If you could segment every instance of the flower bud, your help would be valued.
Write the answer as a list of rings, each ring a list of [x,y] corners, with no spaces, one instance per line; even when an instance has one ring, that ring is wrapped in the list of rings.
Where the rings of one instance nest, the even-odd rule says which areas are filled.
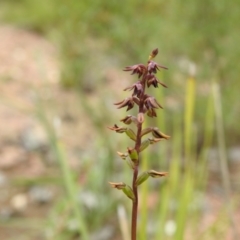
[[[128,148],[128,153],[132,161],[135,162],[138,160],[138,154],[136,150],[137,149],[132,148]]]
[[[126,157],[126,162],[131,169],[134,169],[135,165],[133,161],[128,157],[127,159]]]
[[[130,186],[129,186],[122,182],[117,183],[113,182],[109,182],[110,185],[114,188],[119,189],[117,190],[122,190],[126,196],[133,200],[135,200],[135,197],[133,191]]]
[[[141,184],[148,179],[149,175],[150,174],[146,171],[144,172],[138,177],[136,181],[136,185],[140,185]]]
[[[153,50],[149,56],[149,60],[152,60],[158,53],[158,48],[157,48]]]
[[[132,188],[130,186],[126,185],[122,190],[125,194],[125,195],[134,201],[135,199],[135,198]]]
[[[150,144],[150,143],[149,139],[147,139],[142,142],[139,150],[140,152],[147,148]]]
[[[133,140],[134,141],[136,141],[136,135],[134,131],[132,129],[128,128],[127,128],[125,132],[129,138]]]
[[[151,132],[152,132],[152,128],[148,127],[150,128],[146,128],[141,131],[141,137]]]

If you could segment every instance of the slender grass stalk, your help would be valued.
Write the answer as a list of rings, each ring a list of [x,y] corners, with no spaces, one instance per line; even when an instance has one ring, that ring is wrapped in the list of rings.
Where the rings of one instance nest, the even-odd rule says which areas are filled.
[[[129,240],[130,238],[130,233],[128,227],[127,215],[125,210],[124,206],[120,205],[118,207],[118,215],[121,231],[122,232],[123,240]]]
[[[190,77],[189,79],[188,77],[185,96],[185,106],[184,125],[184,141],[185,159],[186,159],[185,166],[188,167],[189,167],[189,163],[191,163],[190,159],[192,146],[192,136],[193,118],[194,114],[195,94],[195,84],[196,86],[195,79],[192,77]]]
[[[203,140],[202,149],[199,158],[199,174],[197,180],[198,180],[197,185],[202,189],[206,187],[208,176],[207,166],[208,162],[208,153],[212,143],[213,137],[213,129],[214,117],[214,113],[213,96],[211,91],[208,98],[208,102],[207,104],[205,118],[203,130]]]
[[[187,218],[189,207],[192,197],[194,189],[195,181],[193,176],[194,172],[194,167],[193,169],[194,164],[193,153],[194,144],[193,133],[192,127],[193,127],[194,112],[195,98],[195,84],[196,86],[195,79],[191,77],[187,79],[186,92],[185,102],[184,125],[184,141],[185,173],[181,177],[181,181],[184,187],[181,192],[179,202],[178,210],[176,215],[176,219],[177,227],[175,234],[175,239],[180,240],[184,239],[184,234],[185,228],[188,218]]]
[[[102,114],[98,114],[95,109],[95,105],[93,108],[90,104],[85,98],[85,93],[83,92],[78,93],[79,103],[87,114],[92,122],[95,128],[99,135],[104,136],[106,133],[104,129],[106,121],[106,116],[109,116],[109,113],[105,107],[101,106],[100,105],[99,113],[101,113]],[[113,162],[110,160],[113,159],[115,154],[113,150],[113,144],[111,140],[112,139],[104,138],[100,138],[104,140],[104,145],[106,146],[107,145],[108,146],[107,151],[108,156],[104,162],[104,168],[103,166],[104,173],[103,175],[106,182],[106,179],[110,174],[111,169],[113,169]]]
[[[222,178],[223,186],[225,194],[225,200],[227,204],[228,208],[228,212],[230,221],[231,222],[233,239],[237,240],[239,237],[236,228],[233,215],[233,209],[231,201],[230,202],[231,196],[231,191],[232,193],[231,187],[230,178],[227,160],[225,137],[223,126],[222,108],[221,101],[221,97],[220,90],[219,86],[217,82],[213,82],[212,86],[212,90],[214,99],[214,105],[216,121],[216,128],[217,132],[218,146],[220,161],[220,166]]]
[[[178,211],[176,217],[177,227],[175,235],[175,239],[178,240],[183,240],[184,238],[184,231],[186,230],[186,226],[188,219],[189,206],[191,202],[194,190],[194,183],[195,183],[193,175],[191,170],[190,169],[186,171],[182,180],[181,181],[184,186],[184,188],[182,189],[179,201]]]
[[[86,224],[81,213],[80,204],[78,203],[76,194],[77,192],[77,187],[75,181],[74,183],[74,178],[73,173],[70,168],[67,162],[67,158],[66,158],[64,149],[62,144],[58,139],[56,135],[55,131],[52,125],[48,121],[42,106],[40,102],[38,104],[38,116],[41,121],[46,129],[53,150],[59,163],[62,174],[62,177],[63,183],[67,192],[67,195],[69,199],[69,203],[71,204],[75,217],[78,224],[79,230],[83,239],[89,239],[89,235]]]
[[[158,130],[158,128],[154,127],[143,128],[143,124],[145,119],[145,114],[150,117],[156,117],[157,115],[155,109],[162,107],[155,98],[147,94],[146,93],[146,88],[151,86],[158,87],[158,83],[166,88],[166,85],[160,82],[155,75],[160,68],[168,69],[151,60],[158,54],[158,49],[152,50],[152,52],[146,65],[142,64],[137,64],[123,69],[126,71],[130,71],[134,74],[138,74],[139,80],[131,86],[123,89],[133,91],[132,96],[114,104],[120,108],[127,107],[127,111],[133,108],[135,104],[138,105],[138,112],[136,117],[129,115],[121,120],[124,123],[128,125],[135,122],[136,132],[130,128],[118,127],[116,124],[112,127],[108,128],[118,133],[125,133],[129,138],[135,142],[134,147],[128,147],[128,153],[124,153],[118,152],[119,156],[129,164],[132,170],[132,182],[131,187],[122,182],[117,183],[111,182],[110,183],[112,187],[122,190],[132,201],[131,231],[131,240],[136,240],[137,238],[138,201],[138,186],[148,179],[149,176],[155,178],[161,177],[166,175],[166,172],[158,172],[154,170],[145,171],[139,175],[139,167],[141,160],[140,153],[150,145],[158,142],[164,139],[168,139],[169,137]],[[152,133],[153,138],[142,139],[142,137],[150,133]]]
[[[165,225],[166,221],[167,223],[168,218],[171,214],[171,206],[170,206],[173,200],[175,200],[175,197],[179,197],[179,184],[181,176],[180,160],[182,160],[178,157],[181,156],[181,152],[182,132],[181,132],[179,127],[181,124],[181,119],[177,113],[173,118],[173,132],[174,138],[172,142],[172,155],[171,159],[169,172],[171,173],[168,178],[168,180],[164,187],[160,190],[159,197],[159,208],[157,224],[157,229],[154,240],[157,240],[166,238]],[[181,184],[181,189],[185,186]]]

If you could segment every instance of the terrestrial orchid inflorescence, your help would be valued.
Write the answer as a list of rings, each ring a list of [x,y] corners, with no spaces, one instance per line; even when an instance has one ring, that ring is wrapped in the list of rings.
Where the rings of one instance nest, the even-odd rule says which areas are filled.
[[[132,200],[132,213],[131,236],[131,240],[136,240],[137,236],[137,225],[138,203],[138,186],[148,179],[150,177],[156,178],[166,176],[168,172],[160,172],[153,170],[145,171],[139,175],[140,153],[148,147],[149,145],[154,144],[164,139],[168,139],[171,137],[161,132],[157,127],[148,127],[143,130],[143,123],[146,115],[152,118],[157,116],[156,109],[162,108],[159,102],[152,96],[146,94],[146,87],[152,87],[156,88],[160,85],[166,88],[166,85],[158,80],[156,76],[157,71],[161,69],[167,69],[167,68],[157,63],[153,60],[158,53],[158,49],[154,49],[151,53],[148,61],[146,65],[142,64],[138,64],[124,68],[124,71],[130,71],[132,75],[138,75],[138,80],[130,86],[124,89],[124,91],[132,91],[131,96],[114,104],[119,108],[127,107],[127,111],[133,108],[137,105],[138,109],[138,113],[137,116],[128,115],[119,121],[127,125],[133,124],[136,125],[136,131],[129,127],[120,127],[116,124],[112,127],[108,128],[118,133],[125,133],[130,139],[134,141],[134,146],[128,147],[126,153],[117,152],[120,157],[129,165],[133,172],[132,184],[130,186],[123,182],[109,182],[112,187],[123,191],[126,195],[126,196]],[[151,134],[151,137],[144,139],[143,138],[146,134]]]

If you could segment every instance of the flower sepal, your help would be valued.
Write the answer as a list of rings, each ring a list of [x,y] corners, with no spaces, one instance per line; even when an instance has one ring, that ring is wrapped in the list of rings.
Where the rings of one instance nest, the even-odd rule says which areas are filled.
[[[167,173],[169,172],[160,172],[153,170],[149,170],[148,172],[149,176],[153,178],[158,178],[163,177],[169,174]]]

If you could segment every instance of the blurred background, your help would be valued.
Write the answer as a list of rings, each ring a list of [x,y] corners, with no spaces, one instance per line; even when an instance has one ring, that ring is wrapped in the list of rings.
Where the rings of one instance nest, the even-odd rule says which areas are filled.
[[[165,109],[158,111],[158,119],[148,119],[145,126],[158,126],[160,130],[172,137],[168,140],[150,147],[143,154],[141,171],[152,169],[169,172],[169,176],[159,180],[151,179],[140,186],[139,227],[139,239],[191,240],[240,239],[238,224],[240,220],[239,194],[240,190],[240,129],[238,120],[240,116],[239,83],[240,70],[237,66],[240,54],[239,14],[238,1],[219,0],[187,1],[137,0],[125,1],[91,0],[87,1],[69,0],[0,0],[0,122],[0,239],[15,240],[70,240],[75,239],[108,240],[129,240],[129,229],[131,213],[131,203],[122,193],[110,188],[108,181],[131,183],[131,171],[115,152],[123,152],[133,143],[124,136],[108,131],[106,126],[111,126],[127,115],[126,110],[117,110],[113,104],[128,96],[122,89],[132,84],[138,78],[122,71],[125,66],[146,62],[150,52],[155,48],[160,49],[156,61],[170,69],[157,75],[169,88],[149,89],[149,93],[155,96]]]

